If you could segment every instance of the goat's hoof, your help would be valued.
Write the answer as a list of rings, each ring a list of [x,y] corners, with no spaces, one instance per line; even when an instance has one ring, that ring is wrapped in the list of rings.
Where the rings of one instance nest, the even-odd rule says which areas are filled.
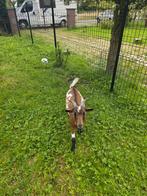
[[[75,152],[76,146],[77,145],[72,145],[71,147],[71,151],[74,152]]]
[[[75,152],[75,147],[72,146],[71,148],[71,152]]]
[[[73,138],[72,139],[71,151],[74,152],[76,147],[76,140],[77,139]]]

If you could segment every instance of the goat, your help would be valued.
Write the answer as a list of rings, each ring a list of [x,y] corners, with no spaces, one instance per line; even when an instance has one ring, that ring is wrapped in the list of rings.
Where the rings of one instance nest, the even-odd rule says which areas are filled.
[[[94,109],[86,109],[85,104],[85,100],[81,94],[75,87],[75,86],[79,80],[79,78],[75,78],[70,86],[70,87],[67,93],[66,94],[66,110],[65,110],[68,114],[69,119],[72,129],[72,142],[71,151],[75,151],[76,145],[76,139],[75,137],[76,131],[77,129],[79,134],[80,133],[83,131],[84,121],[85,123],[86,112],[93,110]]]

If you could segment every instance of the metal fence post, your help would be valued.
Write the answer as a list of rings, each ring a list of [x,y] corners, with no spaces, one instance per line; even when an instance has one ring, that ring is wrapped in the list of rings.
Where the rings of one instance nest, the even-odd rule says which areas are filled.
[[[54,36],[54,43],[55,49],[57,49],[57,45],[56,34],[55,22],[54,15],[54,11],[53,0],[51,0],[51,3],[52,15],[53,28]]]
[[[46,9],[47,8],[43,9],[43,20],[45,29],[46,29],[46,25],[45,14]]]
[[[29,25],[30,33],[32,44],[34,43],[33,37],[31,24],[30,19],[29,13],[27,8],[26,10],[27,12],[28,21]]]

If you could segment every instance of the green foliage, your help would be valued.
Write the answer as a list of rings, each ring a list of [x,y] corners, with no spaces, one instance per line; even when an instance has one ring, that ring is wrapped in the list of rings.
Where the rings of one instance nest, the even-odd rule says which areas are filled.
[[[56,60],[54,66],[57,67],[65,67],[69,56],[70,54],[69,50],[68,49],[65,51],[64,52],[62,48],[61,48],[59,43],[57,43],[56,56]]]
[[[6,17],[7,15],[6,6],[6,2],[7,1],[4,0],[0,1],[0,17]]]
[[[134,9],[138,9],[138,10],[143,8],[143,7],[147,6],[147,0],[130,0],[130,5],[133,6]]]
[[[69,5],[71,0],[64,0],[65,5]]]
[[[104,1],[98,0],[84,0],[86,1],[81,0],[80,2],[79,0],[79,10],[95,10],[100,9],[98,10],[112,9],[113,5],[114,5],[113,1],[109,1],[103,0]]]
[[[82,10],[98,10],[96,9],[100,10],[113,9],[114,5],[114,1],[112,0],[106,1],[108,0],[94,0],[92,1],[88,0],[84,1],[82,0],[80,1],[79,2],[79,9]]]
[[[110,0],[109,1],[105,0],[107,1],[103,0],[99,2],[98,9],[100,10],[113,9],[114,5],[114,2]]]
[[[127,98],[121,97],[117,97],[117,102],[114,96],[109,94],[105,76],[101,73],[87,64],[85,60],[79,56],[73,55],[69,56],[69,60],[66,67],[61,69],[57,69],[53,67],[55,59],[54,48],[45,41],[35,38],[35,45],[30,45],[29,39],[13,37],[0,37],[0,43],[1,47],[0,54],[0,145],[0,195],[146,195],[146,164],[145,149],[146,111],[144,107],[138,106],[131,104]],[[65,96],[69,85],[68,80],[77,76],[81,78],[78,87],[83,95],[89,98],[87,105],[93,107],[95,110],[87,115],[87,123],[83,135],[77,137],[77,150],[75,154],[70,153],[70,128],[68,125],[68,118],[64,111],[65,107]],[[41,58],[48,55],[49,63],[46,65],[41,63]]]
[[[88,1],[90,0],[86,0],[84,1],[80,1],[80,4],[79,9],[82,10],[92,10],[96,9],[96,1],[94,0]]]
[[[146,6],[147,6],[147,0],[129,0],[129,4],[131,5],[135,5],[136,9],[141,9]],[[117,4],[119,4],[124,2],[127,0],[109,0],[115,2]]]
[[[113,25],[113,21],[111,20],[105,20],[107,21],[102,21],[101,24],[100,24],[102,29],[112,29]]]
[[[0,8],[6,8],[6,0],[1,0],[0,3]]]

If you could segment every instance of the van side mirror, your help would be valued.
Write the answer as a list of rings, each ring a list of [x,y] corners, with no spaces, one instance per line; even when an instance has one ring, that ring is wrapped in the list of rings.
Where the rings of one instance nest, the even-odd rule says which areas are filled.
[[[21,13],[25,13],[26,11],[25,7],[24,6],[21,10]]]

